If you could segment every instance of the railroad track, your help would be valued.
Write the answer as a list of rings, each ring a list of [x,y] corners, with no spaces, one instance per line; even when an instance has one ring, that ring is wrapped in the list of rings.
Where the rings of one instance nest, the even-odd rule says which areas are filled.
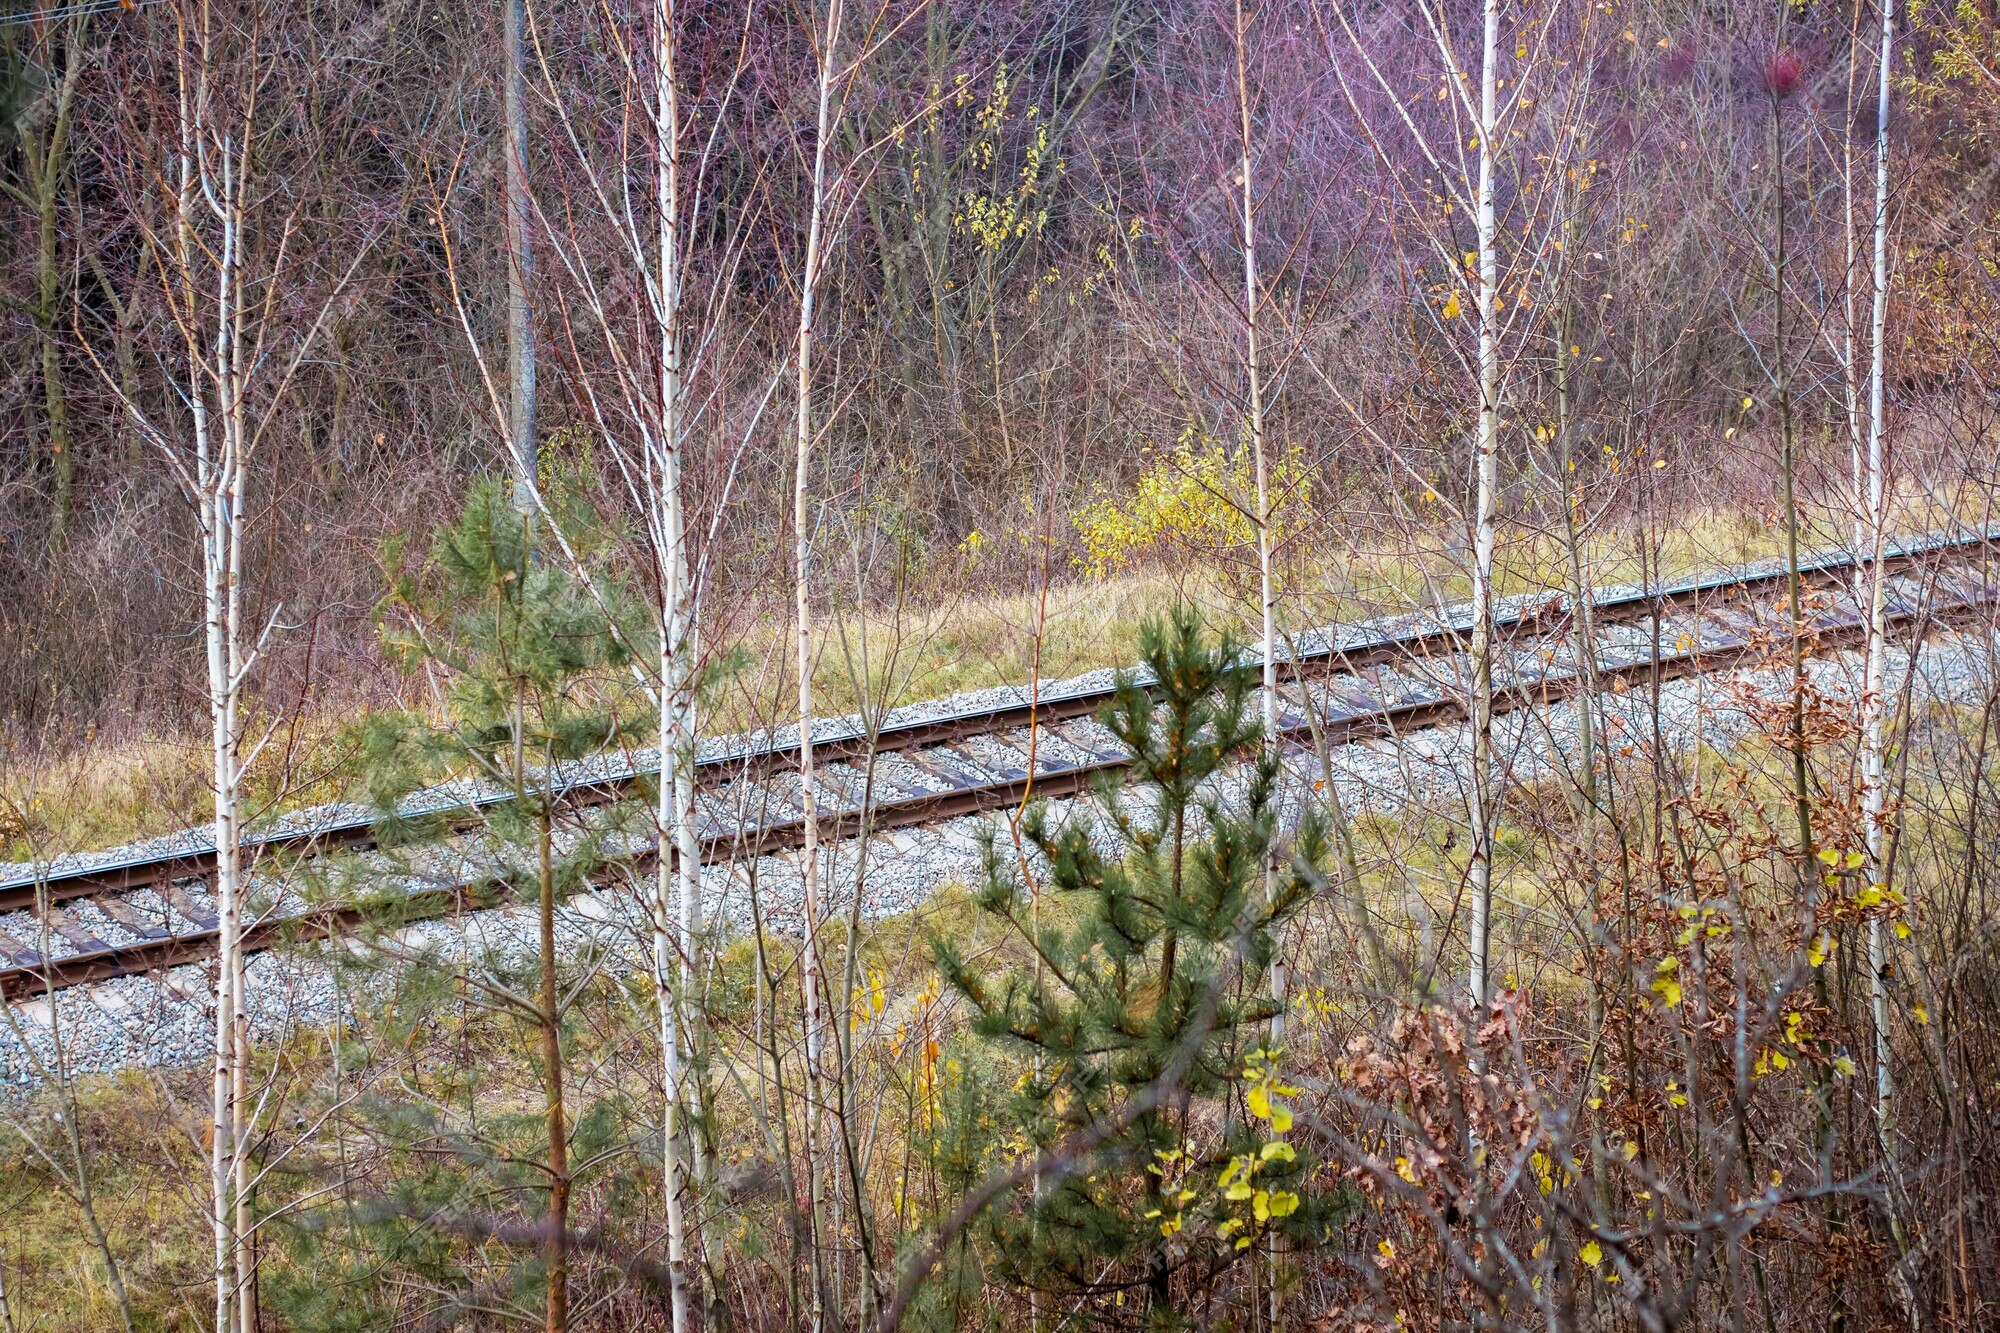
[[[926,824],[1016,805],[1031,795],[1061,798],[1121,772],[1127,761],[1093,717],[1113,691],[1107,685],[833,732],[813,745],[821,837],[832,839]],[[185,843],[154,852],[0,874],[0,922],[33,913],[34,939],[17,927],[0,930],[0,995],[17,999],[88,982],[179,966],[212,957],[218,931],[204,882],[216,866],[213,844]],[[1407,619],[1305,644],[1281,665],[1280,732],[1291,748],[1344,744],[1442,726],[1465,717],[1464,612],[1447,618]],[[1783,569],[1763,568],[1601,594],[1593,600],[1595,677],[1603,685],[1723,671],[1766,657],[1789,626],[1775,602],[1788,580]],[[769,785],[798,775],[797,742],[765,736],[719,746],[698,761],[698,779],[711,813],[699,841],[703,862],[780,852],[803,843],[806,823]],[[1988,610],[1996,596],[1984,564],[1999,533],[1914,541],[1890,552],[1889,621],[1905,640]],[[1568,598],[1515,598],[1498,618],[1497,711],[1554,702],[1587,687]],[[256,835],[244,844],[252,868],[264,874],[328,852],[375,847],[376,817],[350,812]],[[657,767],[612,758],[550,784],[566,807],[583,810],[624,799],[657,775]],[[246,950],[341,934],[365,915],[359,906],[304,910],[253,925],[245,933]],[[407,908],[417,916],[494,901],[491,879],[472,876],[412,892]],[[1814,652],[1835,651],[1860,639],[1862,620],[1850,605],[1816,608],[1810,627]],[[433,799],[412,810],[462,832],[507,795]],[[1836,553],[1807,562],[1801,572],[1823,602],[1852,575],[1852,560]],[[642,872],[657,852],[648,847],[627,859]],[[750,805],[765,812],[749,822],[739,812]]]

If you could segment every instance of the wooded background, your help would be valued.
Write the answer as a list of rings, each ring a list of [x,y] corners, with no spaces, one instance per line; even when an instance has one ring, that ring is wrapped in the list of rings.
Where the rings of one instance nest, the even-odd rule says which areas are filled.
[[[831,219],[819,367],[838,404],[814,460],[829,524],[859,523],[920,560],[950,559],[971,538],[996,582],[1038,556],[1017,540],[1025,505],[1053,504],[1063,570],[1089,555],[1070,519],[1188,441],[1238,448],[1234,78],[1227,16],[1210,4],[1092,0],[1002,5],[940,0],[881,20],[885,39],[855,74],[841,148],[850,186]],[[274,358],[332,301],[323,332],[282,390],[249,489],[259,546],[247,563],[255,606],[288,608],[265,687],[280,696],[366,697],[380,681],[367,627],[382,534],[414,528],[506,457],[451,289],[460,286],[472,336],[495,357],[506,332],[499,7],[336,2],[237,13],[268,117],[256,150],[261,209],[252,252],[288,251],[283,278],[254,290]],[[145,237],[164,210],[158,148],[171,137],[176,10],[16,8],[4,21],[4,318],[0,332],[0,715],[14,734],[170,726],[200,712],[188,507],[116,402],[119,388],[171,422],[174,331]],[[1541,34],[1549,48],[1497,184],[1522,338],[1511,348],[1503,508],[1516,528],[1546,520],[1553,490],[1535,466],[1529,422],[1554,398],[1557,337],[1571,344],[1578,469],[1612,521],[1631,503],[1633,446],[1649,443],[1670,466],[1643,479],[1658,506],[1769,505],[1771,468],[1744,396],[1765,388],[1757,358],[1773,309],[1757,231],[1768,211],[1769,98],[1760,76],[1781,22],[1774,7],[1664,1],[1552,7]],[[1331,544],[1392,546],[1466,494],[1465,313],[1450,302],[1449,268],[1471,244],[1383,94],[1360,74],[1325,14],[1304,5],[1265,11],[1250,55],[1259,103],[1259,209],[1278,358],[1270,432]],[[783,6],[685,5],[695,124],[715,145],[692,281],[721,283],[688,480],[711,499],[742,451],[711,567],[742,596],[777,595],[789,455],[779,405],[748,425],[791,335],[814,115],[806,31]],[[1992,13],[1976,5],[1904,15],[1897,104],[1892,398],[1905,457],[1987,451],[1997,182]],[[1873,144],[1875,93],[1850,56],[1873,37],[1853,6],[1827,2],[1785,17],[1784,42],[1802,61],[1791,216],[1802,438],[1826,469],[1846,468],[1838,342],[1857,289],[1843,248],[1866,218],[1849,169]],[[546,470],[601,467],[581,400],[596,340],[548,238],[573,231],[583,252],[611,244],[554,111],[564,106],[609,150],[620,126],[606,41],[624,0],[600,14],[558,6],[532,16],[530,175],[538,212],[531,303],[543,357],[537,425]],[[1362,9],[1385,80],[1449,128],[1434,56],[1410,14]],[[1545,235],[1557,199],[1568,200],[1560,274]],[[1556,303],[1568,334],[1525,312]]]

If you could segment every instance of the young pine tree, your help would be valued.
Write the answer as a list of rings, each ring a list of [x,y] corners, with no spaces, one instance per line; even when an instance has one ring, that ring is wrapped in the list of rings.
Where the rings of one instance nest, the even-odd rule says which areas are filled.
[[[569,1206],[579,1145],[587,1161],[601,1145],[586,1144],[596,1117],[573,1123],[565,1087],[566,1019],[576,996],[563,983],[557,936],[559,907],[603,865],[608,825],[566,812],[552,782],[557,765],[601,753],[622,727],[616,700],[644,617],[616,583],[599,582],[594,595],[557,564],[535,560],[531,526],[497,483],[476,486],[459,520],[435,531],[428,559],[419,570],[397,569],[383,612],[385,645],[404,670],[422,673],[438,686],[436,715],[410,711],[372,715],[361,727],[360,755],[371,797],[387,812],[416,789],[448,780],[460,780],[502,798],[484,807],[475,841],[501,898],[534,905],[535,939],[524,949],[492,949],[457,981],[491,1022],[525,1036],[519,1064],[539,1087],[534,1113],[509,1114],[532,1103],[492,1088],[493,1068],[465,1088],[465,1116],[431,1118],[426,1135],[451,1143],[458,1163],[486,1162],[508,1179],[467,1180],[469,1197],[541,1199],[542,1265],[520,1273],[521,1284],[541,1286],[544,1326],[553,1333],[568,1326]]]
[[[973,1009],[972,1035],[1018,1080],[1000,1111],[1034,1153],[1112,1130],[1066,1167],[1041,1177],[1020,1207],[990,1217],[992,1277],[1029,1292],[1124,1303],[1126,1289],[1141,1288],[1138,1306],[1157,1324],[1211,1296],[1240,1258],[1281,1233],[1302,1242],[1315,1233],[1324,1205],[1303,1206],[1294,1188],[1307,1167],[1281,1139],[1290,1115],[1273,1102],[1275,1058],[1260,1038],[1276,1007],[1266,985],[1281,926],[1301,907],[1326,847],[1317,821],[1301,821],[1287,872],[1265,879],[1279,841],[1277,760],[1260,752],[1262,733],[1252,708],[1258,673],[1228,637],[1211,641],[1186,607],[1144,627],[1140,649],[1151,687],[1127,677],[1100,719],[1131,754],[1130,787],[1103,786],[1096,797],[1122,852],[1109,856],[1082,820],[1059,822],[1042,806],[1022,818],[1024,856],[989,840],[980,906],[1021,942],[1015,962],[998,971],[979,971],[948,938],[932,942],[939,972]]]

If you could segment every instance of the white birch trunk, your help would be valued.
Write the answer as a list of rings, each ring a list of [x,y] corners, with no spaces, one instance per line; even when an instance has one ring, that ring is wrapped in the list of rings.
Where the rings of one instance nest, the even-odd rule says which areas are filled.
[[[1862,807],[1868,867],[1872,883],[1886,882],[1886,782],[1885,778],[1886,648],[1884,601],[1884,548],[1887,529],[1885,347],[1888,285],[1889,121],[1895,14],[1894,0],[1882,0],[1878,79],[1872,269],[1873,280],[1865,474],[1856,495],[1864,507],[1856,526],[1856,556],[1865,559],[1865,604],[1867,619],[1861,755]],[[1875,1110],[1885,1156],[1893,1158],[1895,1136],[1890,1042],[1889,927],[1880,916],[1869,918],[1867,939],[1876,1069]]]
[[[663,561],[659,633],[660,726],[659,851],[654,947],[663,1055],[663,1152],[673,1333],[686,1333],[688,1321],[684,1148],[682,1141],[683,1062],[689,1047],[685,1009],[692,979],[691,961],[698,908],[699,868],[693,829],[693,701],[690,697],[693,636],[680,451],[683,443],[680,194],[680,124],[676,61],[676,16],[673,0],[661,0],[656,10],[659,247],[657,296],[660,326],[660,416],[657,475],[650,489],[655,503],[655,547]]]
[[[249,463],[288,382],[317,337],[345,279],[337,281],[280,370],[270,369],[274,351],[263,342],[270,290],[283,282],[286,233],[269,252],[250,233],[260,202],[252,186],[263,56],[231,46],[227,58],[245,57],[254,68],[231,88],[218,78],[218,47],[235,32],[198,4],[175,15],[177,123],[169,154],[149,167],[145,179],[172,181],[160,227],[146,211],[133,215],[147,246],[147,267],[158,276],[172,344],[159,351],[159,363],[185,372],[171,395],[187,409],[186,419],[154,417],[131,395],[123,378],[104,380],[137,437],[151,444],[194,508],[200,552],[203,642],[211,733],[210,767],[217,931],[208,1169],[214,1333],[254,1333],[258,1322],[251,1157],[258,1113],[251,1078],[250,994],[242,943],[246,904],[246,869],[241,847],[243,785],[258,748],[245,742],[245,686],[259,659],[264,634],[249,634],[244,603]],[[261,411],[251,400],[262,375],[275,385]]]
[[[254,1315],[248,1242],[247,1008],[241,948],[243,894],[240,840],[242,765],[241,691],[248,664],[241,630],[246,368],[243,361],[241,263],[242,183],[229,137],[212,141],[203,105],[206,45],[183,55],[202,66],[192,87],[185,69],[180,94],[179,188],[174,200],[174,296],[187,313],[187,367],[193,469],[182,474],[193,488],[201,546],[205,664],[211,727],[211,773],[217,931],[209,1157],[215,1333],[249,1333]],[[205,211],[217,225],[212,241],[199,238],[197,216]],[[204,336],[200,310],[212,298],[211,326]],[[204,262],[213,262],[212,294],[200,274]]]
[[[813,521],[809,503],[809,469],[815,429],[811,373],[817,289],[821,274],[829,141],[833,133],[836,48],[843,14],[843,0],[831,0],[818,53],[818,103],[807,239],[800,285],[796,356],[797,382],[796,447],[793,505],[797,696],[803,839],[801,863],[804,914],[801,979],[806,1065],[806,1148],[811,1185],[812,1243],[811,1327],[817,1332],[825,1320],[822,1268],[823,1182],[817,1156],[816,1120],[821,1114],[826,1015],[823,1011],[819,933],[822,920],[812,738],[814,710],[810,606]]]
[[[1251,100],[1246,55],[1249,16],[1240,0],[1235,7],[1235,60],[1239,109],[1241,213],[1245,311],[1245,368],[1247,379],[1247,419],[1255,476],[1255,519],[1260,597],[1260,646],[1262,666],[1262,721],[1266,756],[1275,754],[1278,746],[1276,601],[1273,568],[1272,504],[1267,453],[1259,336],[1260,292],[1257,261]],[[1276,1011],[1270,1022],[1270,1039],[1274,1048],[1283,1043],[1285,1027],[1286,970],[1281,950],[1273,959],[1268,976]],[[1268,902],[1275,892],[1274,867],[1266,861],[1265,889]]]
[[[1468,877],[1471,905],[1469,992],[1475,1009],[1482,1012],[1488,1000],[1493,823],[1495,819],[1492,760],[1493,565],[1497,479],[1499,368],[1499,326],[1494,177],[1496,153],[1496,91],[1499,32],[1499,0],[1484,0],[1477,185],[1478,420],[1475,447],[1476,482],[1472,566],[1471,697],[1473,752],[1468,809],[1471,848]]]
[[[202,117],[201,90],[183,83],[181,99],[180,189],[176,198],[177,293],[192,316],[205,301],[199,259],[208,245],[197,239],[196,212],[207,209],[220,225],[213,252],[213,322],[205,348],[197,324],[190,323],[187,372],[194,468],[192,474],[201,543],[205,663],[211,728],[211,776],[218,942],[215,982],[209,1164],[215,1333],[236,1333],[244,1274],[238,1203],[241,1099],[242,1013],[240,827],[240,696],[242,647],[239,629],[242,516],[240,485],[241,410],[236,319],[239,222],[226,144],[221,148],[225,169],[219,195],[211,171],[212,146]]]

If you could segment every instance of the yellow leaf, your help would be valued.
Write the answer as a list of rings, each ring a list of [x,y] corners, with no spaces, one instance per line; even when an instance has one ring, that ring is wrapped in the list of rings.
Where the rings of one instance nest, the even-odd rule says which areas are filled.
[[[1461,313],[1461,307],[1457,291],[1449,294],[1442,310],[1443,317],[1447,319],[1457,319]]]
[[[1249,1091],[1246,1098],[1249,1111],[1257,1119],[1269,1119],[1271,1115],[1271,1105],[1268,1090],[1261,1086],[1253,1086]]]
[[[1836,1073],[1843,1077],[1851,1077],[1856,1073],[1856,1064],[1848,1055],[1841,1055],[1834,1060],[1834,1068]]]
[[[1293,1127],[1294,1119],[1292,1111],[1283,1105],[1277,1105],[1272,1108],[1271,1123],[1273,1131],[1281,1134],[1289,1131]]]
[[[1594,1268],[1601,1264],[1603,1257],[1603,1250],[1597,1241],[1591,1240],[1581,1247],[1578,1252],[1578,1257],[1585,1263]]]

